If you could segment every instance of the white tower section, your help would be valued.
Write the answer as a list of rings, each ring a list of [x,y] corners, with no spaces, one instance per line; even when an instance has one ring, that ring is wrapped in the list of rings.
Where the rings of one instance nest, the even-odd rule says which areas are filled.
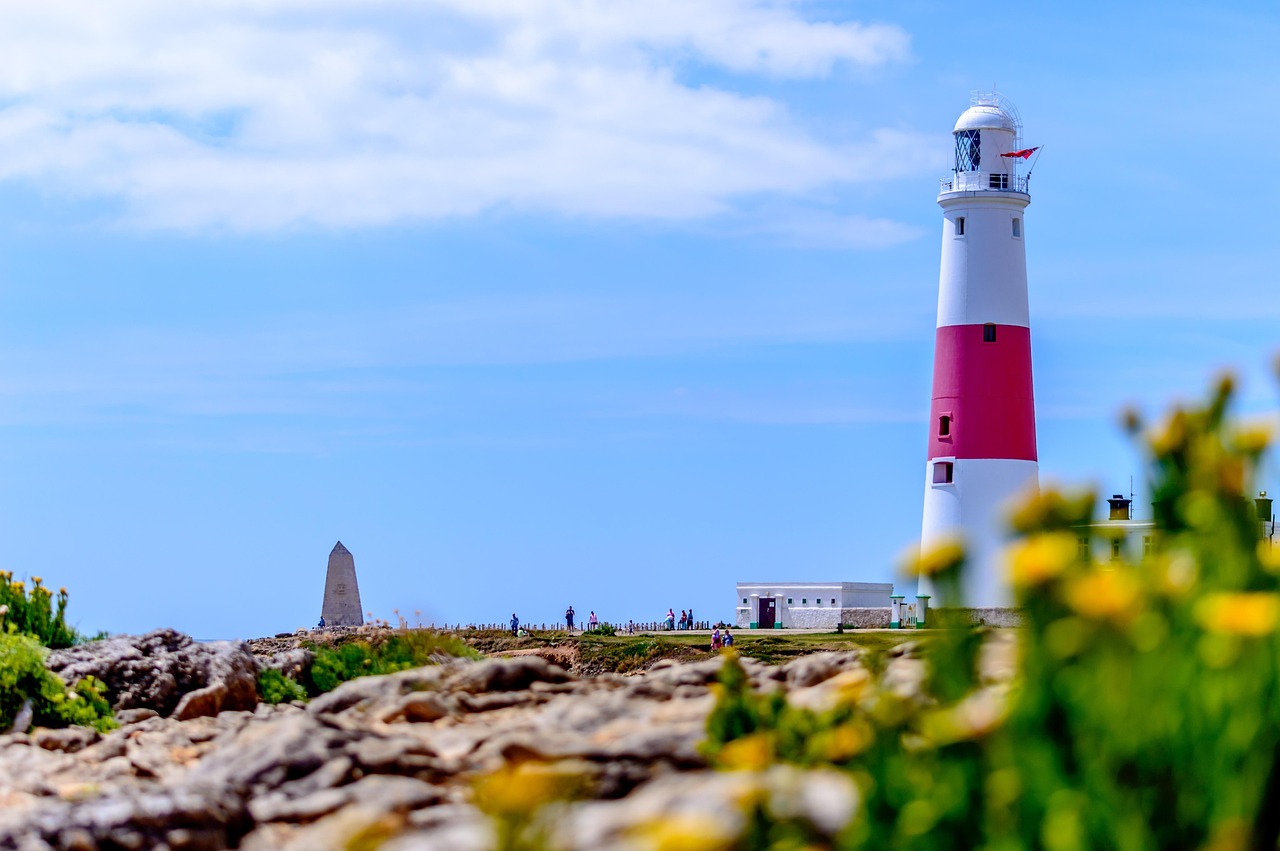
[[[1012,602],[999,559],[1005,536],[1005,514],[1010,499],[1038,485],[1025,246],[1024,212],[1030,201],[1026,177],[1017,173],[1021,158],[1001,156],[1021,149],[1020,122],[1015,108],[997,94],[980,94],[954,125],[955,161],[952,177],[943,181],[937,202],[944,211],[929,448],[925,474],[922,546],[958,536],[965,540],[969,558],[962,600],[934,600],[934,604],[991,607],[1009,606]],[[921,579],[919,593],[933,595],[930,581]]]

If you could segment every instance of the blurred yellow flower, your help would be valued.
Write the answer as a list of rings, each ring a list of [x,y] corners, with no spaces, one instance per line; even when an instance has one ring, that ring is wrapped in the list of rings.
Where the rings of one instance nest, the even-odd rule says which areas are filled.
[[[855,718],[820,734],[818,748],[824,758],[831,762],[844,762],[865,751],[873,742],[875,738],[874,730],[865,719]]]
[[[1262,567],[1267,571],[1273,574],[1280,574],[1280,547],[1277,547],[1271,540],[1263,539],[1257,544],[1257,554]]]
[[[1180,409],[1176,409],[1167,417],[1162,425],[1149,439],[1150,446],[1157,457],[1167,456],[1185,447],[1187,433],[1186,426],[1186,413]]]
[[[934,543],[927,548],[910,550],[902,560],[903,572],[909,576],[933,576],[956,567],[964,560],[965,548],[963,542],[958,539],[948,539]]]
[[[577,774],[547,763],[530,761],[517,764],[509,764],[478,779],[474,785],[475,803],[482,811],[494,814],[511,814],[525,816],[549,803],[570,796],[579,785],[580,779]]]
[[[1031,587],[1039,585],[1058,576],[1076,559],[1079,546],[1076,535],[1066,532],[1053,532],[1030,536],[1014,546],[1007,555],[1009,580],[1016,587]]]
[[[731,826],[723,823],[712,815],[704,814],[686,814],[661,817],[638,827],[634,832],[640,847],[654,851],[727,851],[735,845],[737,839]]]
[[[1216,593],[1207,595],[1197,603],[1195,610],[1196,619],[1205,629],[1211,632],[1257,637],[1273,633],[1280,622],[1280,595],[1269,592],[1239,592],[1235,593]]]
[[[1272,432],[1269,425],[1259,423],[1239,428],[1232,436],[1232,443],[1236,449],[1247,454],[1259,454],[1270,444],[1272,437]]]
[[[1065,589],[1064,596],[1068,605],[1080,615],[1097,620],[1128,621],[1138,614],[1141,591],[1140,585],[1133,575],[1121,569],[1100,568],[1074,579]]]
[[[1065,491],[1047,486],[1022,501],[1010,513],[1010,523],[1015,530],[1028,533],[1056,529],[1088,521],[1092,515],[1095,496],[1090,490],[1079,490]]]
[[[761,770],[774,763],[774,741],[768,733],[756,733],[728,742],[721,750],[718,757],[719,764],[726,768],[736,770]]]
[[[921,730],[934,744],[941,745],[984,738],[1003,724],[1008,712],[1007,692],[993,688],[988,688],[973,693],[951,707],[930,712],[922,718]]]

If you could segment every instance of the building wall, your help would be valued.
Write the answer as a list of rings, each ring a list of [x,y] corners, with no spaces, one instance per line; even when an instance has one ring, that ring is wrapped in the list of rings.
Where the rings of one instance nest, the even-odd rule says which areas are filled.
[[[892,583],[851,583],[738,583],[735,611],[735,622],[739,628],[750,628],[750,624],[758,622],[758,599],[771,597],[777,601],[777,627],[782,628],[813,629],[834,629],[842,622],[851,627],[854,621],[875,620],[877,616],[849,613],[884,609],[884,622],[887,627],[889,598],[893,591]]]

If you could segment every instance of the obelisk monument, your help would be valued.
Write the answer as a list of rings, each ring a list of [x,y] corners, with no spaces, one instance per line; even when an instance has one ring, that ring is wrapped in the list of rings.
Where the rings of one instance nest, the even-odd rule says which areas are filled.
[[[329,557],[321,616],[326,626],[359,626],[363,624],[363,611],[357,582],[353,555],[339,540],[332,550]]]

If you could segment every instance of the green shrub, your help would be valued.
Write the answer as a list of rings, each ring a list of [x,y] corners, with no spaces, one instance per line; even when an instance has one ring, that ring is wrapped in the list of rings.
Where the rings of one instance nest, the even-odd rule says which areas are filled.
[[[844,849],[1141,849],[1275,849],[1280,826],[1280,549],[1261,539],[1255,509],[1246,497],[1268,438],[1262,430],[1234,427],[1226,416],[1233,388],[1224,380],[1204,407],[1177,409],[1144,440],[1156,512],[1151,552],[1138,560],[1095,561],[1078,539],[1093,534],[1094,494],[1045,490],[1011,517],[1019,539],[1008,556],[1008,571],[1026,626],[1018,631],[1018,670],[1013,686],[984,684],[977,668],[986,630],[956,627],[938,630],[922,648],[928,668],[922,695],[903,694],[866,670],[845,671],[833,684],[833,704],[821,711],[792,707],[775,694],[755,694],[733,657],[726,661],[702,750],[723,768],[761,768],[778,761],[843,770],[860,792],[856,817],[829,845]],[[747,844],[754,848],[789,849],[802,833],[757,798],[749,806]],[[932,575],[944,601],[957,606],[964,552],[949,543],[921,555],[913,569]]]
[[[301,685],[278,670],[274,669],[265,669],[259,675],[257,679],[258,694],[262,702],[274,705],[295,700],[306,700],[308,696],[306,689]]]
[[[481,654],[468,646],[460,639],[428,630],[403,628],[389,633],[382,633],[332,646],[316,646],[312,648],[316,655],[306,689],[312,696],[327,692],[342,683],[360,676],[386,674],[435,663],[447,658],[481,659]]]
[[[81,641],[78,633],[66,623],[65,614],[69,595],[64,587],[55,595],[44,586],[41,577],[32,577],[29,591],[24,580],[14,580],[11,572],[0,570],[0,621],[5,631],[32,636],[45,646],[56,649],[69,647]]]
[[[92,726],[101,731],[116,727],[105,695],[105,685],[91,677],[85,678],[70,690],[58,676],[45,668],[44,661],[46,650],[31,637],[4,633],[0,638],[0,731],[11,728],[25,703],[30,700],[34,725],[48,727],[64,727],[70,725]]]
[[[611,623],[600,623],[593,632],[602,636],[615,636],[617,633],[616,629]]]

